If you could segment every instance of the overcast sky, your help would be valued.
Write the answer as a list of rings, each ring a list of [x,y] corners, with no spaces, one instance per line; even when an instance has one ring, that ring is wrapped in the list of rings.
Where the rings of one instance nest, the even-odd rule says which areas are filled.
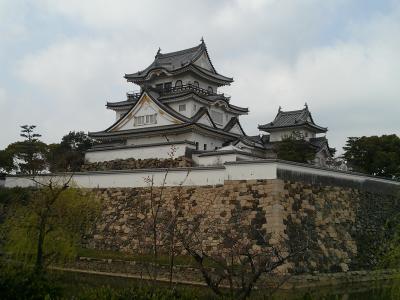
[[[115,119],[114,112],[105,108],[106,101],[125,101],[125,92],[138,89],[125,81],[122,75],[143,69],[152,62],[159,46],[164,53],[198,45],[203,35],[213,63],[219,73],[234,78],[235,82],[222,90],[232,96],[231,103],[250,108],[250,114],[241,119],[247,134],[258,134],[257,125],[272,121],[280,105],[284,110],[299,109],[307,102],[317,124],[330,128],[327,134],[331,145],[340,151],[348,136],[400,134],[400,1],[352,0],[304,0],[170,1],[40,0],[0,0],[0,149],[19,139],[19,125],[36,124],[44,142],[59,142],[62,136],[72,130],[97,131],[107,128]]]

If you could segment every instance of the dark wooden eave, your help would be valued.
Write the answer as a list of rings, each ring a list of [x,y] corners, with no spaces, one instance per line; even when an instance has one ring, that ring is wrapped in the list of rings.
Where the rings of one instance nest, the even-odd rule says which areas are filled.
[[[323,133],[329,130],[325,127],[322,127],[314,123],[310,110],[309,112],[307,105],[305,108],[301,110],[287,111],[283,111],[279,110],[273,122],[258,126],[258,129],[263,131],[270,132],[276,131],[284,129],[293,129],[301,127],[306,127],[317,133]]]
[[[224,130],[210,127],[206,125],[197,123],[184,123],[182,124],[177,124],[160,126],[146,127],[135,129],[125,130],[110,132],[100,131],[102,132],[89,132],[89,136],[95,139],[104,140],[115,140],[126,139],[131,137],[154,136],[160,136],[172,134],[178,134],[187,132],[192,131],[199,131],[212,136],[218,136],[226,140],[234,140],[241,136],[233,133],[225,132]]]
[[[217,73],[208,54],[207,48],[203,40],[202,43],[194,47],[182,50],[165,54],[158,52],[153,62],[146,69],[130,74],[125,74],[125,77],[128,81],[140,84],[149,79],[148,76],[152,71],[163,71],[174,76],[183,72],[191,71],[204,78],[214,82],[220,85],[226,85],[232,83],[234,78],[227,77]],[[205,53],[210,63],[212,69],[211,71],[200,67],[194,64],[195,61],[204,53]]]

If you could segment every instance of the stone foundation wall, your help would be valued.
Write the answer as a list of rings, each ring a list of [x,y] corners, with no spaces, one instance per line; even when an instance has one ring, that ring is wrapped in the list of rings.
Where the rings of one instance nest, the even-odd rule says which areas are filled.
[[[329,273],[318,273],[294,275],[287,278],[281,278],[278,276],[268,276],[263,274],[260,279],[255,285],[259,288],[278,288],[284,290],[289,290],[303,288],[309,288],[333,286],[341,285],[341,289],[346,288],[345,284],[366,283],[366,287],[372,283],[376,283],[377,280],[386,280],[397,279],[399,270],[391,269],[387,270],[356,271]],[[103,275],[108,276],[110,275],[128,278],[134,278],[147,280],[151,279],[148,275],[148,266],[140,262],[108,259],[97,259],[86,257],[81,257],[75,261],[53,266],[52,268],[66,271],[79,272],[96,272],[97,275]],[[186,284],[205,285],[201,272],[196,268],[183,265],[175,265],[173,268],[172,281]],[[158,274],[157,281],[169,282],[170,276],[170,267],[167,265],[157,265]]]
[[[193,163],[191,159],[183,156],[172,159],[133,159],[135,158],[127,159],[121,159],[101,162],[91,163],[86,163],[81,167],[81,171],[94,171],[117,170],[142,169],[155,168],[163,168],[186,167],[192,167]]]
[[[333,272],[363,269],[373,267],[377,260],[374,256],[376,244],[382,243],[380,239],[385,235],[385,223],[399,211],[400,206],[395,195],[386,195],[364,191],[349,187],[327,186],[275,179],[273,180],[227,181],[223,185],[218,186],[147,188],[117,188],[93,190],[94,194],[103,201],[104,210],[94,230],[87,238],[87,247],[101,249],[137,253],[152,244],[151,227],[152,205],[159,202],[158,217],[159,247],[168,249],[169,238],[163,235],[175,215],[178,223],[183,226],[199,221],[198,234],[207,238],[201,239],[202,247],[208,251],[220,252],[231,246],[224,232],[234,233],[244,241],[251,241],[255,251],[260,244],[259,235],[267,235],[269,245],[284,244],[287,249],[307,246],[307,251],[284,266],[286,270],[293,272]],[[375,237],[374,243],[370,241]]]

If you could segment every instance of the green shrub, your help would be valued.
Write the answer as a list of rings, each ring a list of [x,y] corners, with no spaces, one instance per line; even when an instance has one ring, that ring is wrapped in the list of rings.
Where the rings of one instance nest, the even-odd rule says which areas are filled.
[[[20,266],[1,265],[0,268],[0,291],[1,299],[5,300],[8,299],[28,299],[33,300],[38,299],[58,299],[61,295],[61,289],[52,282],[45,274],[39,275],[33,273],[31,269]]]

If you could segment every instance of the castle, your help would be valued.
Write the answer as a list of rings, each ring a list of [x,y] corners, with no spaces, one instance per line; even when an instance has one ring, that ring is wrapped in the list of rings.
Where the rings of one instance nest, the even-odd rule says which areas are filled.
[[[223,251],[231,246],[219,232],[231,232],[237,224],[247,226],[245,231],[235,232],[239,237],[258,246],[260,232],[267,237],[269,245],[282,245],[287,249],[310,247],[301,259],[292,259],[286,269],[309,273],[360,270],[373,267],[377,259],[371,255],[384,240],[387,220],[392,219],[400,208],[398,197],[399,182],[373,176],[323,167],[333,152],[323,134],[328,131],[314,122],[307,105],[303,109],[292,111],[279,110],[274,120],[257,127],[265,134],[256,136],[247,136],[240,123],[240,116],[248,113],[248,109],[231,104],[228,96],[217,92],[219,87],[231,84],[233,80],[218,73],[211,62],[204,40],[200,45],[186,50],[163,54],[159,51],[151,65],[142,71],[125,75],[126,80],[140,86],[140,93],[129,93],[126,101],[107,103],[107,107],[116,113],[116,122],[103,131],[90,133],[91,137],[101,142],[87,152],[82,172],[37,175],[34,180],[29,176],[7,176],[3,184],[6,188],[19,187],[38,187],[49,183],[70,181],[84,193],[92,193],[103,205],[100,218],[96,221],[95,228],[87,240],[88,246],[97,249],[127,252],[139,250],[143,239],[152,240],[144,219],[151,220],[150,204],[155,194],[161,200],[160,212],[169,219],[177,201],[183,203],[182,219],[192,220],[200,216],[203,221],[197,232],[206,237],[202,243],[207,251]],[[276,145],[285,137],[297,133],[315,149],[316,157],[312,165],[274,159]],[[183,271],[175,273],[186,277],[193,273]],[[138,264],[125,263],[129,268]],[[217,231],[210,235],[210,229]]]
[[[145,160],[154,159],[163,160],[171,158],[184,158],[190,161],[191,166],[213,166],[229,162],[270,158],[277,158],[274,149],[276,143],[296,132],[312,146],[316,154],[313,164],[323,166],[333,153],[325,136],[317,136],[327,132],[327,128],[319,126],[314,122],[307,105],[302,110],[286,111],[279,110],[274,120],[257,128],[265,134],[247,136],[241,125],[240,116],[250,113],[248,108],[235,106],[227,95],[218,92],[218,88],[232,83],[233,79],[220,74],[216,70],[211,60],[203,38],[200,44],[191,48],[169,53],[162,53],[159,49],[153,62],[144,70],[124,76],[126,80],[141,87],[139,93],[127,93],[127,99],[119,102],[108,102],[106,107],[116,112],[116,122],[103,131],[89,133],[89,136],[101,142],[85,153],[88,164],[127,159]]]

